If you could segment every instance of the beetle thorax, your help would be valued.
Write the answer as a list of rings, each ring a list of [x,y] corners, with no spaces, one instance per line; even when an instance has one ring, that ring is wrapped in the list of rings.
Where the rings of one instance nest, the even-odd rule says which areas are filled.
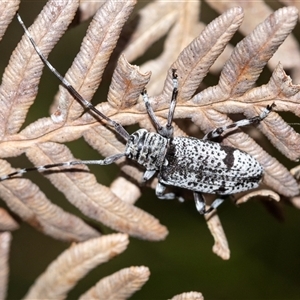
[[[159,170],[163,162],[165,155],[168,143],[168,139],[156,133],[149,132],[144,129],[139,129],[131,135],[126,145],[125,153],[127,157],[138,162],[138,163],[142,165],[148,170]]]

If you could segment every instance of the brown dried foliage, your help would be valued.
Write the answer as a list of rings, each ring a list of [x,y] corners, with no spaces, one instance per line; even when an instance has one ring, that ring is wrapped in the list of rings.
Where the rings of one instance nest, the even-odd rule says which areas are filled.
[[[53,0],[48,2],[29,30],[41,50],[47,57],[70,23],[78,9],[80,22],[94,16],[79,52],[65,77],[86,100],[91,100],[100,83],[113,51],[122,32],[131,34],[126,43],[118,43],[117,52],[122,52],[113,73],[107,101],[97,105],[98,109],[124,126],[135,124],[150,130],[154,130],[139,95],[146,84],[154,110],[160,119],[166,119],[172,90],[170,70],[176,67],[179,80],[179,91],[175,119],[188,119],[204,133],[232,122],[228,115],[240,113],[249,118],[259,114],[266,105],[276,102],[276,108],[257,129],[285,156],[291,160],[297,160],[300,156],[300,135],[278,113],[287,110],[300,118],[300,86],[294,85],[282,68],[288,67],[295,79],[299,80],[299,69],[295,68],[299,58],[294,39],[290,35],[298,19],[298,10],[294,7],[285,7],[271,14],[263,5],[259,10],[262,23],[250,32],[248,28],[253,28],[252,22],[239,6],[248,4],[239,1],[223,2],[206,1],[223,14],[205,27],[198,19],[200,3],[193,1],[172,2],[156,1],[149,3],[135,15],[139,22],[134,18],[124,26],[135,5],[135,0],[122,2],[110,0],[104,3]],[[35,166],[74,160],[70,150],[63,144],[81,137],[104,157],[124,151],[124,145],[112,131],[88,113],[60,86],[54,104],[56,108],[51,117],[39,119],[20,130],[30,107],[35,100],[42,71],[44,67],[25,35],[15,50],[3,75],[0,93],[2,104],[0,114],[0,157],[1,176],[14,170],[4,158],[25,154]],[[33,182],[24,177],[1,182],[0,195],[11,211],[46,234],[61,240],[80,242],[58,258],[37,281],[28,293],[27,298],[51,297],[62,300],[70,288],[91,269],[103,261],[103,251],[112,251],[114,255],[123,251],[128,243],[126,235],[121,234],[99,237],[100,233],[75,216],[54,205]],[[86,166],[75,167],[82,172],[56,172],[45,175],[58,190],[85,215],[121,232],[147,240],[163,240],[169,231],[154,217],[133,205],[141,194],[139,187],[141,182],[143,170],[123,160],[119,163],[122,173],[109,187],[100,184]],[[244,150],[256,158],[264,166],[265,174],[261,188],[238,197],[238,204],[257,196],[266,197],[278,201],[283,198],[298,207],[299,177],[294,178],[287,168],[255,142],[249,135],[239,130],[225,137],[222,143]],[[125,299],[141,287],[148,278],[149,272],[145,266],[123,270],[109,278],[103,279],[82,298],[98,298],[102,293],[115,299]],[[231,255],[218,215],[206,216],[209,228],[215,240],[213,251],[225,260]],[[128,63],[138,58],[156,41],[166,34],[164,51],[160,56],[143,64],[140,69]],[[19,1],[1,3],[1,38],[18,8]],[[203,80],[210,70],[214,72],[221,71],[218,85],[205,88]],[[256,86],[257,80],[267,62],[273,72],[268,84]],[[233,48],[227,44],[238,29],[247,36]],[[192,130],[192,125],[175,125],[175,135],[188,135]],[[12,230],[17,228],[17,224],[6,217],[1,220],[2,230]],[[5,271],[5,251],[0,253],[2,275]],[[0,287],[0,297],[4,298],[6,281]],[[75,262],[78,254],[85,256],[87,260]],[[183,293],[173,299],[191,299]],[[200,299],[202,294],[193,292],[193,299]],[[0,240],[6,242],[11,239],[4,235]],[[288,42],[276,52],[286,38]]]

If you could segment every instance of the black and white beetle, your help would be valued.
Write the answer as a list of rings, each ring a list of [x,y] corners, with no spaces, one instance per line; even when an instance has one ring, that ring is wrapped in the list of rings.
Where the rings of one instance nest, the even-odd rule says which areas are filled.
[[[157,119],[150,104],[146,89],[141,93],[149,116],[157,129],[157,133],[149,132],[145,129],[140,129],[130,135],[121,125],[103,114],[81,96],[57,71],[42,54],[24,24],[19,15],[17,15],[19,21],[40,58],[59,79],[72,96],[86,109],[88,109],[106,121],[122,137],[127,141],[124,153],[114,155],[101,160],[73,161],[23,169],[1,177],[1,181],[23,174],[29,171],[44,171],[56,167],[62,167],[83,164],[89,164],[108,165],[125,156],[145,167],[146,171],[143,176],[144,181],[151,179],[157,172],[158,176],[158,184],[156,188],[156,194],[159,199],[176,199],[175,193],[164,193],[167,186],[175,186],[193,191],[197,210],[202,214],[208,213],[217,207],[223,202],[223,198],[216,198],[207,210],[202,193],[208,193],[223,196],[245,191],[258,187],[263,174],[263,169],[259,162],[252,156],[242,151],[232,147],[224,146],[211,140],[218,137],[226,131],[253,124],[257,124],[267,116],[275,105],[274,103],[263,110],[260,115],[249,119],[244,119],[233,123],[227,126],[217,128],[206,134],[202,140],[191,137],[173,137],[173,128],[172,123],[178,91],[178,83],[176,70],[172,70],[173,90],[166,126],[162,126]]]

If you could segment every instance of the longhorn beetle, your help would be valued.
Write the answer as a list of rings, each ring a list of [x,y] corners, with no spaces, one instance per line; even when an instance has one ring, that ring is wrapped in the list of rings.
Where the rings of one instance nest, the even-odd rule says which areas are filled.
[[[213,140],[225,132],[249,125],[260,123],[271,111],[275,104],[268,105],[259,115],[249,119],[244,119],[222,127],[217,128],[206,134],[202,140],[191,137],[173,137],[173,128],[172,123],[178,91],[178,83],[176,70],[172,69],[173,90],[166,125],[162,126],[156,117],[150,104],[146,89],[141,93],[148,114],[158,133],[149,132],[145,129],[140,129],[130,135],[120,124],[107,117],[79,94],[58,72],[43,55],[25,26],[19,14],[17,14],[18,20],[42,61],[60,80],[64,86],[75,99],[86,109],[105,120],[109,126],[113,127],[116,133],[126,141],[125,152],[114,155],[101,160],[73,161],[22,169],[4,176],[0,177],[1,181],[23,174],[29,171],[44,171],[56,167],[63,167],[83,164],[87,165],[91,164],[108,165],[125,156],[145,167],[146,171],[143,176],[144,181],[150,180],[157,172],[158,182],[156,189],[156,194],[159,199],[175,199],[184,200],[173,193],[165,193],[166,186],[175,186],[193,191],[196,207],[200,214],[204,214],[210,212],[221,204],[224,196],[252,189],[258,187],[263,174],[263,168],[255,158],[245,152],[232,147],[221,145]],[[216,194],[222,196],[213,201],[207,210],[202,193]]]

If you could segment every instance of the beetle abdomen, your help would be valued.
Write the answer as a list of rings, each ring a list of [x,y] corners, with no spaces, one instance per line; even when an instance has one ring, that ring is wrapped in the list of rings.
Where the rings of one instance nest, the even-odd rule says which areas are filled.
[[[184,188],[198,192],[209,193],[224,195],[240,192],[255,188],[258,186],[263,174],[263,168],[255,158],[248,154],[240,150],[213,142],[200,140],[195,138],[185,137],[177,137],[172,139],[166,154],[164,163],[159,174],[159,181],[164,184]]]

